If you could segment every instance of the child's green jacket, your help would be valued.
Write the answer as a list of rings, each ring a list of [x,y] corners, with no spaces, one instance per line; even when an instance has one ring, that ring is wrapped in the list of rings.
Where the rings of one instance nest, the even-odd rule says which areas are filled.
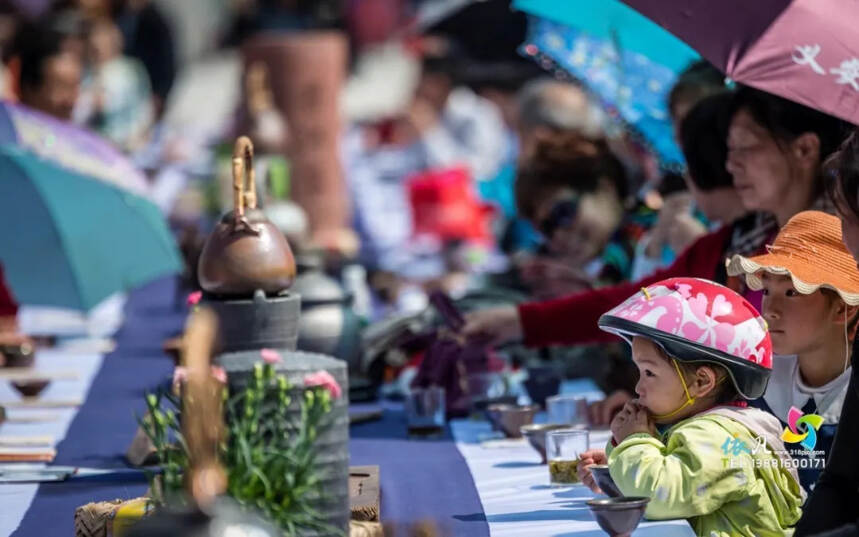
[[[792,535],[792,528],[799,520],[805,496],[781,438],[781,425],[774,416],[753,408],[718,407],[675,424],[659,438],[643,433],[633,434],[615,447],[608,446],[607,453],[611,476],[624,495],[651,497],[645,516],[652,519],[687,518],[696,534],[707,537],[770,537]]]

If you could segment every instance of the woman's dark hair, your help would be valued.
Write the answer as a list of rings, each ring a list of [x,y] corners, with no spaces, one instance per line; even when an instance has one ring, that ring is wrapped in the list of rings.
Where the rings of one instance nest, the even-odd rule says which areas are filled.
[[[44,65],[47,60],[61,53],[65,36],[49,24],[25,22],[20,25],[8,50],[3,52],[6,61],[17,56],[20,60],[20,86],[23,91],[34,89],[40,87],[44,78]]]
[[[660,179],[656,190],[663,198],[681,192],[688,191],[687,186],[682,174],[669,171],[664,173]]]
[[[789,100],[749,87],[743,87],[734,93],[734,97],[730,112],[731,119],[741,110],[747,111],[757,123],[763,127],[780,143],[788,143],[805,133],[814,133],[820,139],[820,156],[821,162],[834,153],[840,146],[851,129],[850,124],[837,118]]]
[[[537,146],[534,156],[520,166],[514,186],[517,208],[521,216],[528,219],[533,219],[540,199],[545,195],[562,188],[569,188],[580,194],[592,193],[608,185],[614,189],[622,204],[628,195],[628,177],[625,167],[609,148],[605,141],[586,138],[577,133],[560,133],[547,140],[541,141]]]
[[[848,137],[838,152],[833,155],[825,164],[826,176],[825,184],[830,197],[841,215],[852,218],[859,221],[859,134],[858,129]]]
[[[678,77],[668,96],[668,102],[669,112],[673,117],[676,106],[683,101],[689,101],[696,102],[708,96],[725,90],[724,75],[710,63],[704,60],[700,60],[689,65]]]
[[[679,129],[679,136],[690,179],[701,191],[710,191],[733,186],[733,177],[727,171],[725,165],[727,157],[727,134],[733,97],[730,92],[725,91],[705,98],[692,108],[682,122]]]

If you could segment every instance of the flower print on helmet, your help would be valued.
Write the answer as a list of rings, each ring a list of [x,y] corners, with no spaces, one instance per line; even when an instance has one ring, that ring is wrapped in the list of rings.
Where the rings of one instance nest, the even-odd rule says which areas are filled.
[[[673,278],[656,283],[642,290],[602,316],[599,321],[600,328],[629,340],[634,336],[643,336],[659,344],[669,356],[684,362],[708,362],[718,364],[726,368],[737,391],[747,400],[763,396],[770,375],[772,360],[772,347],[765,321],[750,303],[731,289],[706,280],[693,278]]]

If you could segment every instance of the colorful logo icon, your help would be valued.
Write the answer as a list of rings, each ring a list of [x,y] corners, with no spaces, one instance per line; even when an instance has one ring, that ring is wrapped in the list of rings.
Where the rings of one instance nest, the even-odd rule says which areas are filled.
[[[805,415],[801,410],[795,407],[791,407],[788,414],[788,426],[783,430],[782,438],[785,442],[792,443],[799,443],[809,451],[813,450],[817,442],[817,431],[825,421],[822,416],[814,414],[809,414]]]

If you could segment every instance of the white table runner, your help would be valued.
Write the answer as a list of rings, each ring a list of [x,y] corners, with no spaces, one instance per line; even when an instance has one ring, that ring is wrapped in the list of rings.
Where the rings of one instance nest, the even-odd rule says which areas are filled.
[[[486,440],[492,436],[490,424],[485,421],[453,420],[451,427],[455,441],[469,468],[481,501],[492,537],[605,537],[606,533],[600,529],[585,502],[595,496],[585,486],[561,487],[549,487],[548,466],[540,464],[540,457],[525,440]],[[642,522],[632,537],[694,537],[694,532],[685,520]],[[565,381],[560,393],[581,395],[591,401],[600,399],[603,395],[590,380]],[[610,436],[610,431],[591,431],[590,447],[604,447]]]
[[[41,397],[54,400],[85,399],[94,378],[101,366],[103,355],[91,353],[73,353],[55,350],[41,350],[37,352],[35,368],[40,371],[75,370],[79,376],[73,380],[55,380],[46,388]],[[3,423],[0,427],[0,436],[34,436],[51,435],[57,445],[64,437],[70,424],[77,412],[78,408],[52,408],[50,409],[7,409],[7,415],[11,418],[39,416],[56,416],[57,420],[32,423]],[[38,484],[0,484],[0,536],[10,536],[19,526],[38,489]],[[0,380],[0,401],[15,400],[21,398],[8,382]]]

